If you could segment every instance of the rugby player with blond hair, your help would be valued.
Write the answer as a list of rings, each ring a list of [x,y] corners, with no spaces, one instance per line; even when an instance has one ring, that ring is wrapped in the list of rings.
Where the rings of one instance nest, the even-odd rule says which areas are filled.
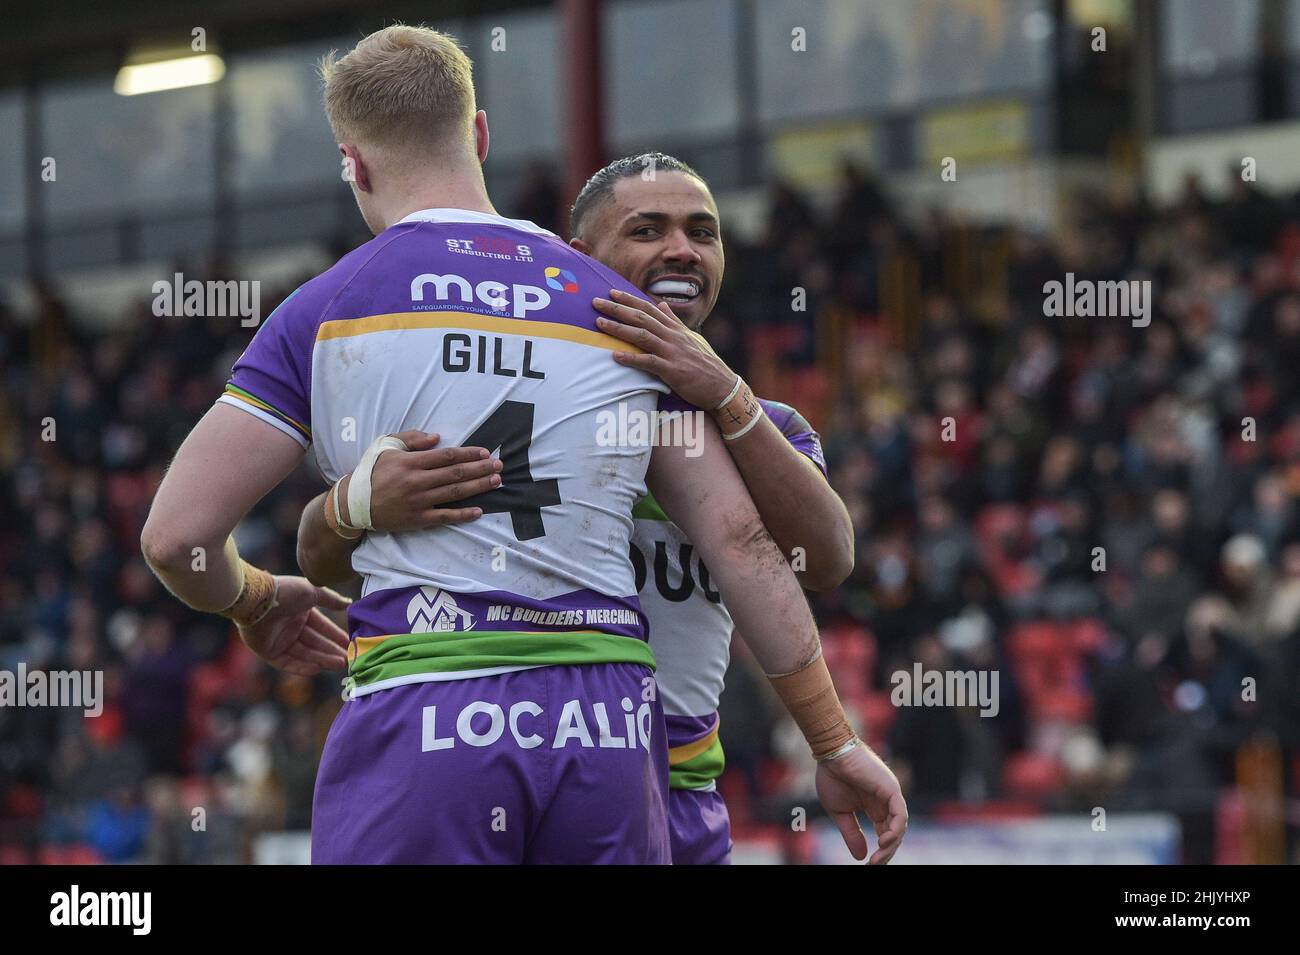
[[[346,701],[329,734],[317,779],[312,838],[313,862],[668,862],[666,733],[629,552],[633,506],[648,491],[698,547],[758,661],[775,681],[821,756],[853,749],[853,735],[824,674],[817,632],[793,573],[765,528],[715,425],[707,422],[695,457],[674,446],[601,441],[601,421],[611,414],[654,419],[658,410],[690,411],[660,380],[640,369],[600,358],[636,348],[598,328],[592,297],[634,299],[633,285],[534,224],[497,215],[480,170],[490,144],[486,116],[475,104],[470,61],[452,38],[423,27],[393,26],[369,35],[345,56],[324,61],[325,104],[361,214],[376,237],[294,292],[265,322],[236,364],[226,391],[183,442],[156,496],[141,541],[149,564],[175,596],[194,608],[225,614],[254,652],[275,665],[306,674],[347,662]],[[241,560],[230,533],[258,500],[294,469],[309,447],[332,488],[321,504],[321,517],[340,537],[365,532],[350,561],[365,580],[361,598],[348,608],[350,639],[321,613],[347,601],[301,577],[274,576]],[[408,430],[439,434],[457,449],[482,449],[470,465],[486,489],[458,502],[477,519],[419,531],[383,532],[371,521],[369,485],[376,458]],[[191,559],[197,546],[209,554],[204,570]]]

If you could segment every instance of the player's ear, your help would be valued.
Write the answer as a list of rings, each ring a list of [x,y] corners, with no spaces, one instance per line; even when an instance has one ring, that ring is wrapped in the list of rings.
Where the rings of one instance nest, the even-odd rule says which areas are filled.
[[[343,143],[338,145],[342,156],[342,172],[344,180],[355,185],[361,192],[370,192],[370,185],[368,179],[368,171],[356,146],[352,144]]]
[[[481,109],[476,112],[474,120],[476,154],[481,165],[486,160],[489,148],[489,133],[486,112]]]
[[[591,256],[592,252],[591,246],[581,239],[575,236],[569,240],[570,246],[576,250],[586,255]]]

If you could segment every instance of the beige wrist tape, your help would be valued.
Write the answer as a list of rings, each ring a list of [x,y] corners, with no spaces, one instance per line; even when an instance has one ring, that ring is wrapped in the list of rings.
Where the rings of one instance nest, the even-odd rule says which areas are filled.
[[[821,760],[833,755],[856,737],[835,691],[828,668],[819,650],[818,656],[803,668],[790,674],[769,677],[770,683],[799,727],[811,748],[814,758]]]
[[[324,502],[324,518],[327,526],[337,535],[347,540],[357,540],[366,532],[362,529],[352,527],[342,522],[339,505],[339,487],[343,479],[339,480],[327,492]]]
[[[753,428],[763,413],[760,405],[747,383],[737,375],[737,382],[730,395],[716,408],[712,411],[724,439],[735,440]]]
[[[251,626],[259,622],[276,606],[277,586],[274,576],[262,569],[255,567],[241,558],[240,562],[243,578],[239,594],[234,602],[219,614],[236,623],[240,628]]]
[[[363,454],[357,466],[352,471],[347,492],[347,502],[349,514],[350,529],[373,529],[371,518],[371,481],[373,469],[380,454],[389,450],[409,450],[402,440],[392,435],[383,435],[373,441]]]

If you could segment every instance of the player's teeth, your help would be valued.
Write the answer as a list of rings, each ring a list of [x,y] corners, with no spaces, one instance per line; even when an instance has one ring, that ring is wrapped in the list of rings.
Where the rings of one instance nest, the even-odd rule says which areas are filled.
[[[659,280],[651,285],[648,290],[651,294],[666,296],[695,297],[698,293],[698,287],[695,283],[672,280]]]

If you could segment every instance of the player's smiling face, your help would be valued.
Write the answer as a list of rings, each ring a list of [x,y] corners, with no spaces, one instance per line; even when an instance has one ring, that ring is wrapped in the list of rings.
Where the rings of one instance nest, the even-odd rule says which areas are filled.
[[[696,178],[676,171],[658,171],[651,182],[638,175],[622,178],[615,183],[612,198],[594,212],[590,254],[648,294],[652,301],[665,301],[688,327],[698,330],[715,305],[724,272],[724,253],[717,209],[708,188]]]

